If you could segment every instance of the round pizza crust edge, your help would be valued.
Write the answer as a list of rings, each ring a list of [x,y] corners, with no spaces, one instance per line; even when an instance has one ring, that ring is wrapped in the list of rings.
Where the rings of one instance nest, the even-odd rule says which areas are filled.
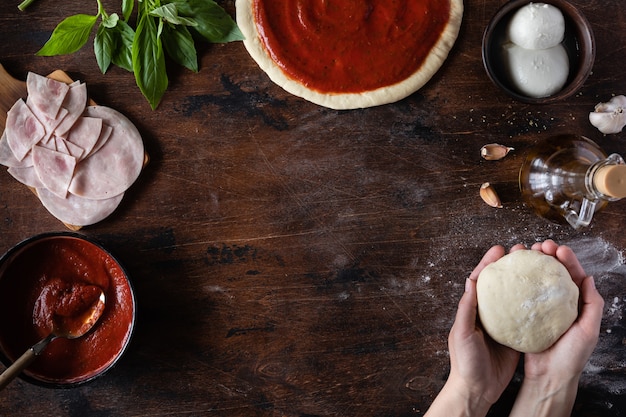
[[[463,0],[450,0],[451,7],[449,20],[437,42],[433,47],[426,59],[417,71],[401,82],[373,90],[356,93],[322,93],[308,88],[296,80],[286,75],[278,65],[271,59],[259,37],[256,27],[253,10],[253,0],[236,0],[236,17],[237,23],[245,38],[243,42],[246,49],[256,63],[268,76],[273,82],[292,94],[319,105],[333,109],[342,110],[371,107],[396,102],[417,91],[428,82],[441,67],[455,43],[461,26],[463,14]]]

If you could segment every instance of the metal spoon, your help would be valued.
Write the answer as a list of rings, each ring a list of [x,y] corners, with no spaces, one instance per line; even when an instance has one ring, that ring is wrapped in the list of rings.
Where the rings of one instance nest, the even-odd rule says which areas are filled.
[[[17,376],[33,362],[35,358],[39,355],[52,340],[61,337],[69,339],[74,339],[82,336],[88,332],[100,318],[104,310],[105,304],[105,296],[101,289],[99,296],[95,302],[79,317],[68,320],[62,318],[58,320],[53,320],[51,333],[46,337],[31,347],[9,367],[0,375],[0,391],[4,388]],[[78,322],[80,326],[76,326]]]

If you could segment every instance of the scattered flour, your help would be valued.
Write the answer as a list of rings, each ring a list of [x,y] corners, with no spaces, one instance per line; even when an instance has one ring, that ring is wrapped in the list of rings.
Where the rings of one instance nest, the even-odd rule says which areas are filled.
[[[565,243],[570,246],[577,256],[586,273],[593,276],[598,280],[606,278],[608,273],[615,273],[620,275],[626,279],[626,267],[623,253],[615,248],[608,242],[601,238],[584,237],[584,238],[575,240]]]
[[[594,276],[597,288],[605,300],[605,307],[599,341],[590,360],[585,369],[581,381],[582,385],[601,387],[613,395],[621,395],[626,394],[626,381],[623,377],[623,370],[626,366],[626,361],[623,356],[623,347],[626,343],[626,324],[624,320],[624,312],[626,308],[626,265],[623,253],[601,237],[584,237],[567,242],[563,242],[572,248],[587,274]]]

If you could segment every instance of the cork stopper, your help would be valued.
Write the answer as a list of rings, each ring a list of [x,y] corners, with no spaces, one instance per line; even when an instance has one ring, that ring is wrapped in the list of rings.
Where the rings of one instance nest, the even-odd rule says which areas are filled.
[[[600,167],[593,178],[593,184],[599,192],[609,197],[622,199],[626,197],[626,165],[605,165],[607,166]]]

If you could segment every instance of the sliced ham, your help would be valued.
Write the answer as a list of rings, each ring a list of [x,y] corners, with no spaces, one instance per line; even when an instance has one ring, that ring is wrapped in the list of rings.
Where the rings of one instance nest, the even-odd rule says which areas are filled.
[[[87,226],[98,222],[109,216],[119,205],[123,197],[123,193],[108,199],[102,200],[94,200],[83,198],[70,194],[65,198],[60,198],[45,188],[38,188],[37,194],[44,207],[54,216],[61,221],[67,224],[77,226]]]
[[[63,108],[59,109],[56,117],[51,117],[47,114],[38,109],[31,101],[31,97],[29,96],[26,101],[26,104],[43,126],[45,131],[45,135],[44,138],[47,138],[53,135],[57,127],[63,120],[68,114],[68,110]]]
[[[45,131],[43,126],[38,120],[22,99],[19,99],[12,107],[7,114],[6,125],[6,135],[9,146],[18,161],[21,161],[36,143],[44,137]]]
[[[6,137],[6,129],[3,134],[0,138],[0,164],[1,164],[7,167],[28,167],[33,165],[31,153],[29,153],[20,161],[16,158],[13,152],[8,143],[8,139]]]
[[[55,137],[51,136],[48,137],[43,139],[37,144],[37,146],[41,146],[51,150],[57,150]]]
[[[61,108],[67,93],[70,88],[66,83],[61,82],[30,72],[29,72],[26,79],[28,97],[32,104],[39,110],[45,114],[50,118],[56,118]]]
[[[64,117],[62,121],[56,128],[54,133],[58,136],[66,137],[69,131],[73,128],[74,124],[82,114],[87,104],[87,91],[86,84],[76,82],[71,84],[68,92],[62,105],[62,107],[68,111],[68,114]]]
[[[104,145],[95,153],[84,159],[77,166],[69,190],[72,194],[91,199],[105,199],[125,192],[137,178],[143,166],[144,154],[144,149],[141,137],[135,126],[123,115],[115,110],[104,106],[88,106],[84,116],[101,118],[105,124],[112,127],[111,135]]]
[[[67,140],[83,149],[85,157],[91,152],[98,140],[101,134],[103,127],[103,122],[101,118],[89,117],[84,117],[84,116],[77,119],[70,132],[66,136]]]
[[[13,177],[21,183],[29,187],[34,188],[39,188],[44,187],[43,183],[40,180],[38,175],[33,166],[29,167],[11,167],[7,170]]]
[[[125,192],[139,176],[144,164],[144,152],[143,143],[139,133],[133,124],[119,112],[103,106],[87,106],[87,87],[79,82],[68,85],[30,72],[27,81],[28,98],[17,101],[8,113],[5,131],[0,139],[0,163],[8,167],[8,172],[17,180],[35,190],[40,200],[49,212],[70,227],[81,227],[101,221],[113,212],[122,200]]]
[[[19,164],[19,162],[13,153],[8,143],[6,136],[6,132],[5,130],[0,138],[0,164],[9,167]]]
[[[72,179],[76,164],[76,159],[70,155],[48,149],[44,147],[36,145],[32,149],[34,167],[40,180],[48,190],[61,198],[65,198]]]
[[[70,155],[70,152],[63,138],[61,138],[54,136],[53,135],[52,140],[54,140],[55,148],[56,151],[66,154]]]
[[[89,153],[89,155],[96,153],[107,141],[111,135],[113,130],[112,127],[105,124],[103,124],[102,130],[100,135],[96,143],[92,149]]]
[[[57,144],[57,149],[63,148],[67,153],[75,158],[77,162],[81,160],[85,154],[85,150],[81,147],[61,137],[54,137]]]

